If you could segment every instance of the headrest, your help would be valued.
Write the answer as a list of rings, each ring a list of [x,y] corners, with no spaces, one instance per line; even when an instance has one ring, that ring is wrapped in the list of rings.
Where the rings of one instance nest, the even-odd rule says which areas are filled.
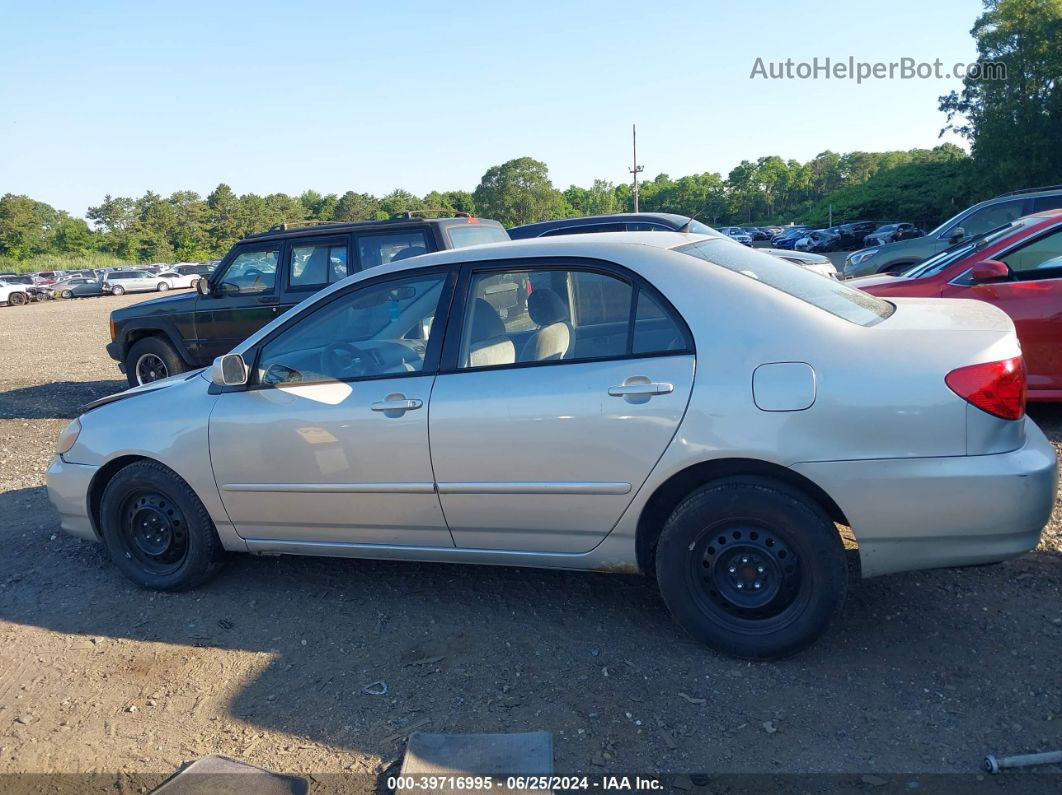
[[[410,246],[398,252],[391,258],[390,262],[394,262],[421,255],[426,253],[426,248],[423,246]]]
[[[546,326],[551,324],[568,320],[569,316],[567,308],[555,291],[548,289],[535,289],[528,298],[527,302],[528,312],[533,322],[540,326]]]
[[[473,305],[470,329],[470,343],[476,343],[496,337],[506,335],[505,326],[498,312],[489,302],[481,298],[476,298]]]

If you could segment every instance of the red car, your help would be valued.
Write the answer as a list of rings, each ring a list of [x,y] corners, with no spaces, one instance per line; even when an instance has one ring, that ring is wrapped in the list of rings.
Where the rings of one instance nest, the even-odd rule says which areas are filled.
[[[942,251],[899,275],[881,275],[853,279],[845,282],[880,297],[925,297],[972,298],[993,304],[1006,312],[1014,321],[1028,371],[1028,399],[1044,401],[1062,401],[1062,210],[1050,210],[1027,216]]]

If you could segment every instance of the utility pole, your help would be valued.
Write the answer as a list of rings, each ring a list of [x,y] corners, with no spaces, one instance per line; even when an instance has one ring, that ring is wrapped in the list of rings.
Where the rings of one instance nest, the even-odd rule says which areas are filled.
[[[633,163],[633,168],[628,169],[633,175],[633,187],[634,209],[635,214],[639,212],[639,198],[638,175],[644,170],[644,166],[638,164],[637,156],[636,133],[636,125],[632,125]]]

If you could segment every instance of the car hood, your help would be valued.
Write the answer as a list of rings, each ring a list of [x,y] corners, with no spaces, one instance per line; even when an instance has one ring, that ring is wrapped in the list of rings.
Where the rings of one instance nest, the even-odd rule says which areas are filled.
[[[757,250],[770,254],[783,257],[792,260],[797,259],[803,264],[827,264],[832,266],[831,261],[826,257],[822,255],[808,252],[795,252],[783,249],[763,248]]]
[[[138,303],[112,311],[112,316],[118,318],[129,316],[139,316],[143,314],[145,309],[157,308],[166,311],[180,312],[193,310],[198,293],[184,293],[178,295],[166,296]]]
[[[911,280],[906,279],[901,276],[885,274],[866,276],[853,278],[845,281],[846,285],[862,289],[873,287],[897,285],[903,283],[907,283]]]
[[[135,387],[98,399],[87,404],[80,409],[79,414],[83,414],[96,408],[128,398],[159,391],[181,384],[201,375],[206,368],[201,368],[189,372],[181,373],[147,384]]]

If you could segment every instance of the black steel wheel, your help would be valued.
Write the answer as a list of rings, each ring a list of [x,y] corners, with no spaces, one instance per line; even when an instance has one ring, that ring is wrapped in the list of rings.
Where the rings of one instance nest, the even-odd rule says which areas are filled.
[[[691,634],[718,651],[743,658],[773,659],[791,656],[809,645],[823,632],[844,601],[847,585],[847,565],[843,545],[831,520],[817,503],[789,485],[753,476],[726,478],[699,487],[677,506],[662,531],[655,551],[657,580],[664,600],[676,621]]]
[[[142,587],[160,590],[177,591],[192,588],[209,578],[221,567],[222,547],[212,520],[194,490],[175,472],[155,461],[141,460],[124,467],[113,476],[104,489],[100,505],[100,530],[112,560],[125,576]]]

